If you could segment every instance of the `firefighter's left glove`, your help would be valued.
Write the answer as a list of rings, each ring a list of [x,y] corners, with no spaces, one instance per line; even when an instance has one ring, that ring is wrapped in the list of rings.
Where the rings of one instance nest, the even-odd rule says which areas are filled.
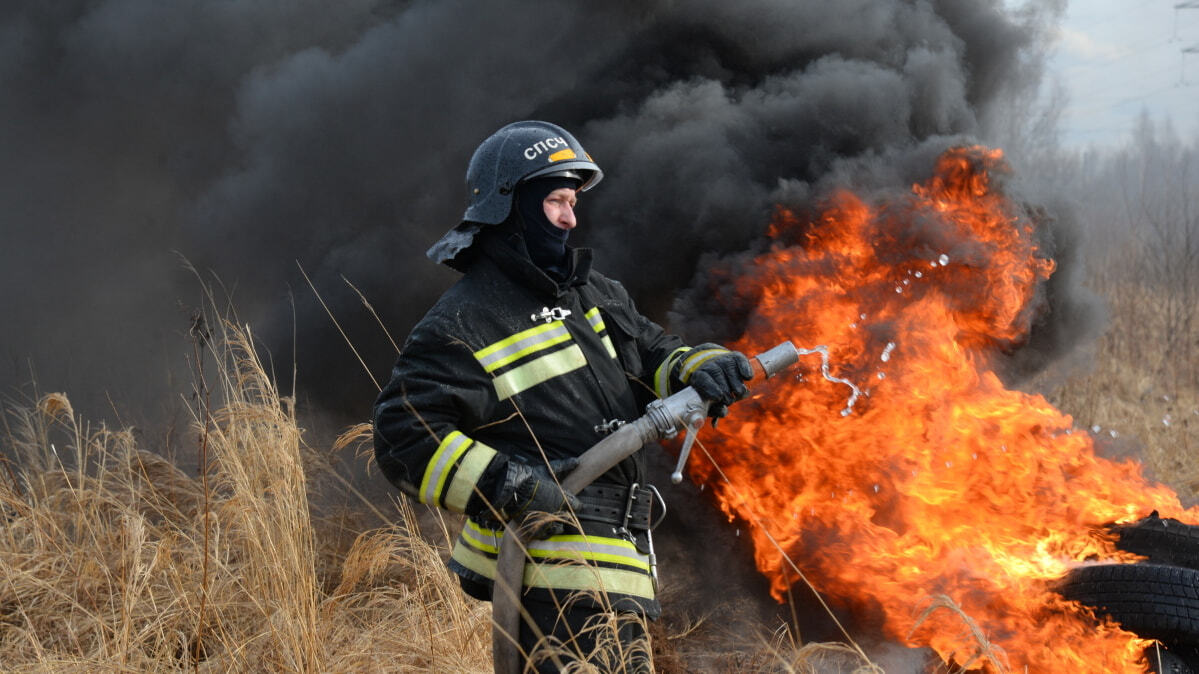
[[[568,509],[577,510],[581,504],[575,495],[561,488],[559,480],[577,467],[579,459],[573,457],[549,461],[548,467],[544,464],[526,464],[513,460],[509,460],[506,473],[497,500],[501,515],[507,520],[520,520],[532,514],[532,520],[541,520],[533,534],[532,538],[543,538],[560,533],[563,529],[563,522],[549,519],[543,514],[556,514]]]
[[[709,415],[714,420],[726,416],[728,412],[728,405],[745,397],[749,391],[743,382],[753,378],[753,371],[747,357],[739,352],[726,350],[715,344],[705,344],[695,348],[694,352],[703,353],[707,356],[691,373],[685,382],[696,390],[701,398],[710,402]]]

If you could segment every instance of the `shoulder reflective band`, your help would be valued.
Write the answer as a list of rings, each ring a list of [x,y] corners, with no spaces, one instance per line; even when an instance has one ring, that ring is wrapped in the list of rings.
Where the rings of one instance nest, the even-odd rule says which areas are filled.
[[[555,377],[568,373],[585,366],[586,361],[582,351],[577,344],[571,344],[569,347],[543,356],[516,367],[494,378],[493,383],[499,400],[504,400]]]
[[[617,355],[612,342],[608,334],[598,307],[594,307],[584,315],[586,319],[593,329],[600,337],[607,351],[611,358],[615,359]]]
[[[669,354],[662,362],[656,371],[654,377],[654,384],[655,394],[660,398],[667,398],[671,393],[669,383],[670,373],[679,357],[690,350],[690,347],[683,346],[676,349]]]
[[[474,353],[476,358],[488,373],[492,372],[537,351],[545,349],[570,339],[570,335],[562,321],[554,321],[521,332],[494,343]]]
[[[457,430],[444,437],[427,466],[420,486],[419,500],[424,503],[439,505],[456,512],[463,512],[476,483],[496,453],[494,449],[472,440]],[[445,489],[447,479],[452,472],[454,477],[449,480],[449,489]]]
[[[688,382],[694,371],[708,361],[717,356],[724,354],[729,353],[726,349],[704,349],[696,351],[694,350],[688,353],[683,360],[680,377],[683,382]]]

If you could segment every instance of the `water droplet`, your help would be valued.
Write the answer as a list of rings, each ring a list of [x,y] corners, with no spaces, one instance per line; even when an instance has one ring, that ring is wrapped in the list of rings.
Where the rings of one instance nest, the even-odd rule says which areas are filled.
[[[874,484],[873,487],[874,492],[877,493],[880,491],[880,485],[876,484]]]
[[[923,274],[922,272],[918,271],[916,271],[914,275],[917,278],[922,278]]]
[[[865,320],[867,316],[865,313],[860,313],[859,317],[861,320]]]
[[[904,279],[903,281],[903,285],[908,286],[906,285],[910,285],[910,280],[908,279]]]
[[[902,287],[898,286],[896,288],[895,286],[895,291],[897,294],[901,294],[903,291]]]
[[[978,459],[978,455],[977,452],[973,452],[975,453],[972,453],[972,458],[973,460],[977,460]]]
[[[877,377],[879,380],[883,380],[886,376],[884,372],[880,371],[877,373]]]
[[[947,461],[946,460],[945,465],[947,468],[951,468],[953,464],[952,461]]]
[[[1109,430],[1109,436],[1113,438],[1114,438],[1118,437],[1118,433],[1116,430],[1112,429],[1113,430]]]
[[[938,259],[939,264],[942,266],[946,266],[949,261],[949,257],[945,254],[941,254]]]
[[[850,323],[849,326],[851,329],[855,329],[859,326],[858,325],[855,321],[854,323]]]
[[[1172,421],[1172,417],[1170,414],[1166,414],[1162,420],[1163,425],[1167,426],[1167,427],[1171,426]]]
[[[1091,427],[1091,432],[1097,434],[1101,431],[1101,427],[1100,426],[1096,424]]]
[[[841,410],[840,415],[840,416],[845,417],[847,417],[850,413],[851,412],[850,408],[848,408]]]

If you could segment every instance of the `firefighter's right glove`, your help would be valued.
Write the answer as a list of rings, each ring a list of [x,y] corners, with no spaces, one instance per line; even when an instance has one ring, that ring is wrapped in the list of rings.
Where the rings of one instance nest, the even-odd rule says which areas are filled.
[[[505,520],[520,520],[529,514],[540,513],[556,514],[567,509],[577,510],[581,504],[575,495],[562,489],[558,481],[551,475],[550,471],[560,479],[577,467],[579,459],[573,457],[549,461],[548,469],[545,464],[526,464],[513,460],[509,460],[505,477],[500,487],[500,492],[496,501]],[[563,529],[563,522],[547,521],[535,530],[533,538],[543,538],[560,533]]]
[[[690,371],[684,382],[694,388],[701,398],[710,402],[709,415],[714,420],[728,415],[728,405],[745,397],[749,391],[743,382],[753,378],[753,371],[748,358],[739,352],[727,350],[716,344],[703,344],[697,347],[684,358],[684,372]],[[694,358],[697,364],[688,369],[688,361]]]

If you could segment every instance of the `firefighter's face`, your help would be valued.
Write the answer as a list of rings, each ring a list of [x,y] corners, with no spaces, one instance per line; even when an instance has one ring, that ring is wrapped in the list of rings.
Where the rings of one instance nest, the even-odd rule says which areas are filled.
[[[569,231],[577,226],[574,210],[577,200],[576,190],[567,187],[554,189],[543,201],[543,207],[545,215],[549,221],[557,228]]]

